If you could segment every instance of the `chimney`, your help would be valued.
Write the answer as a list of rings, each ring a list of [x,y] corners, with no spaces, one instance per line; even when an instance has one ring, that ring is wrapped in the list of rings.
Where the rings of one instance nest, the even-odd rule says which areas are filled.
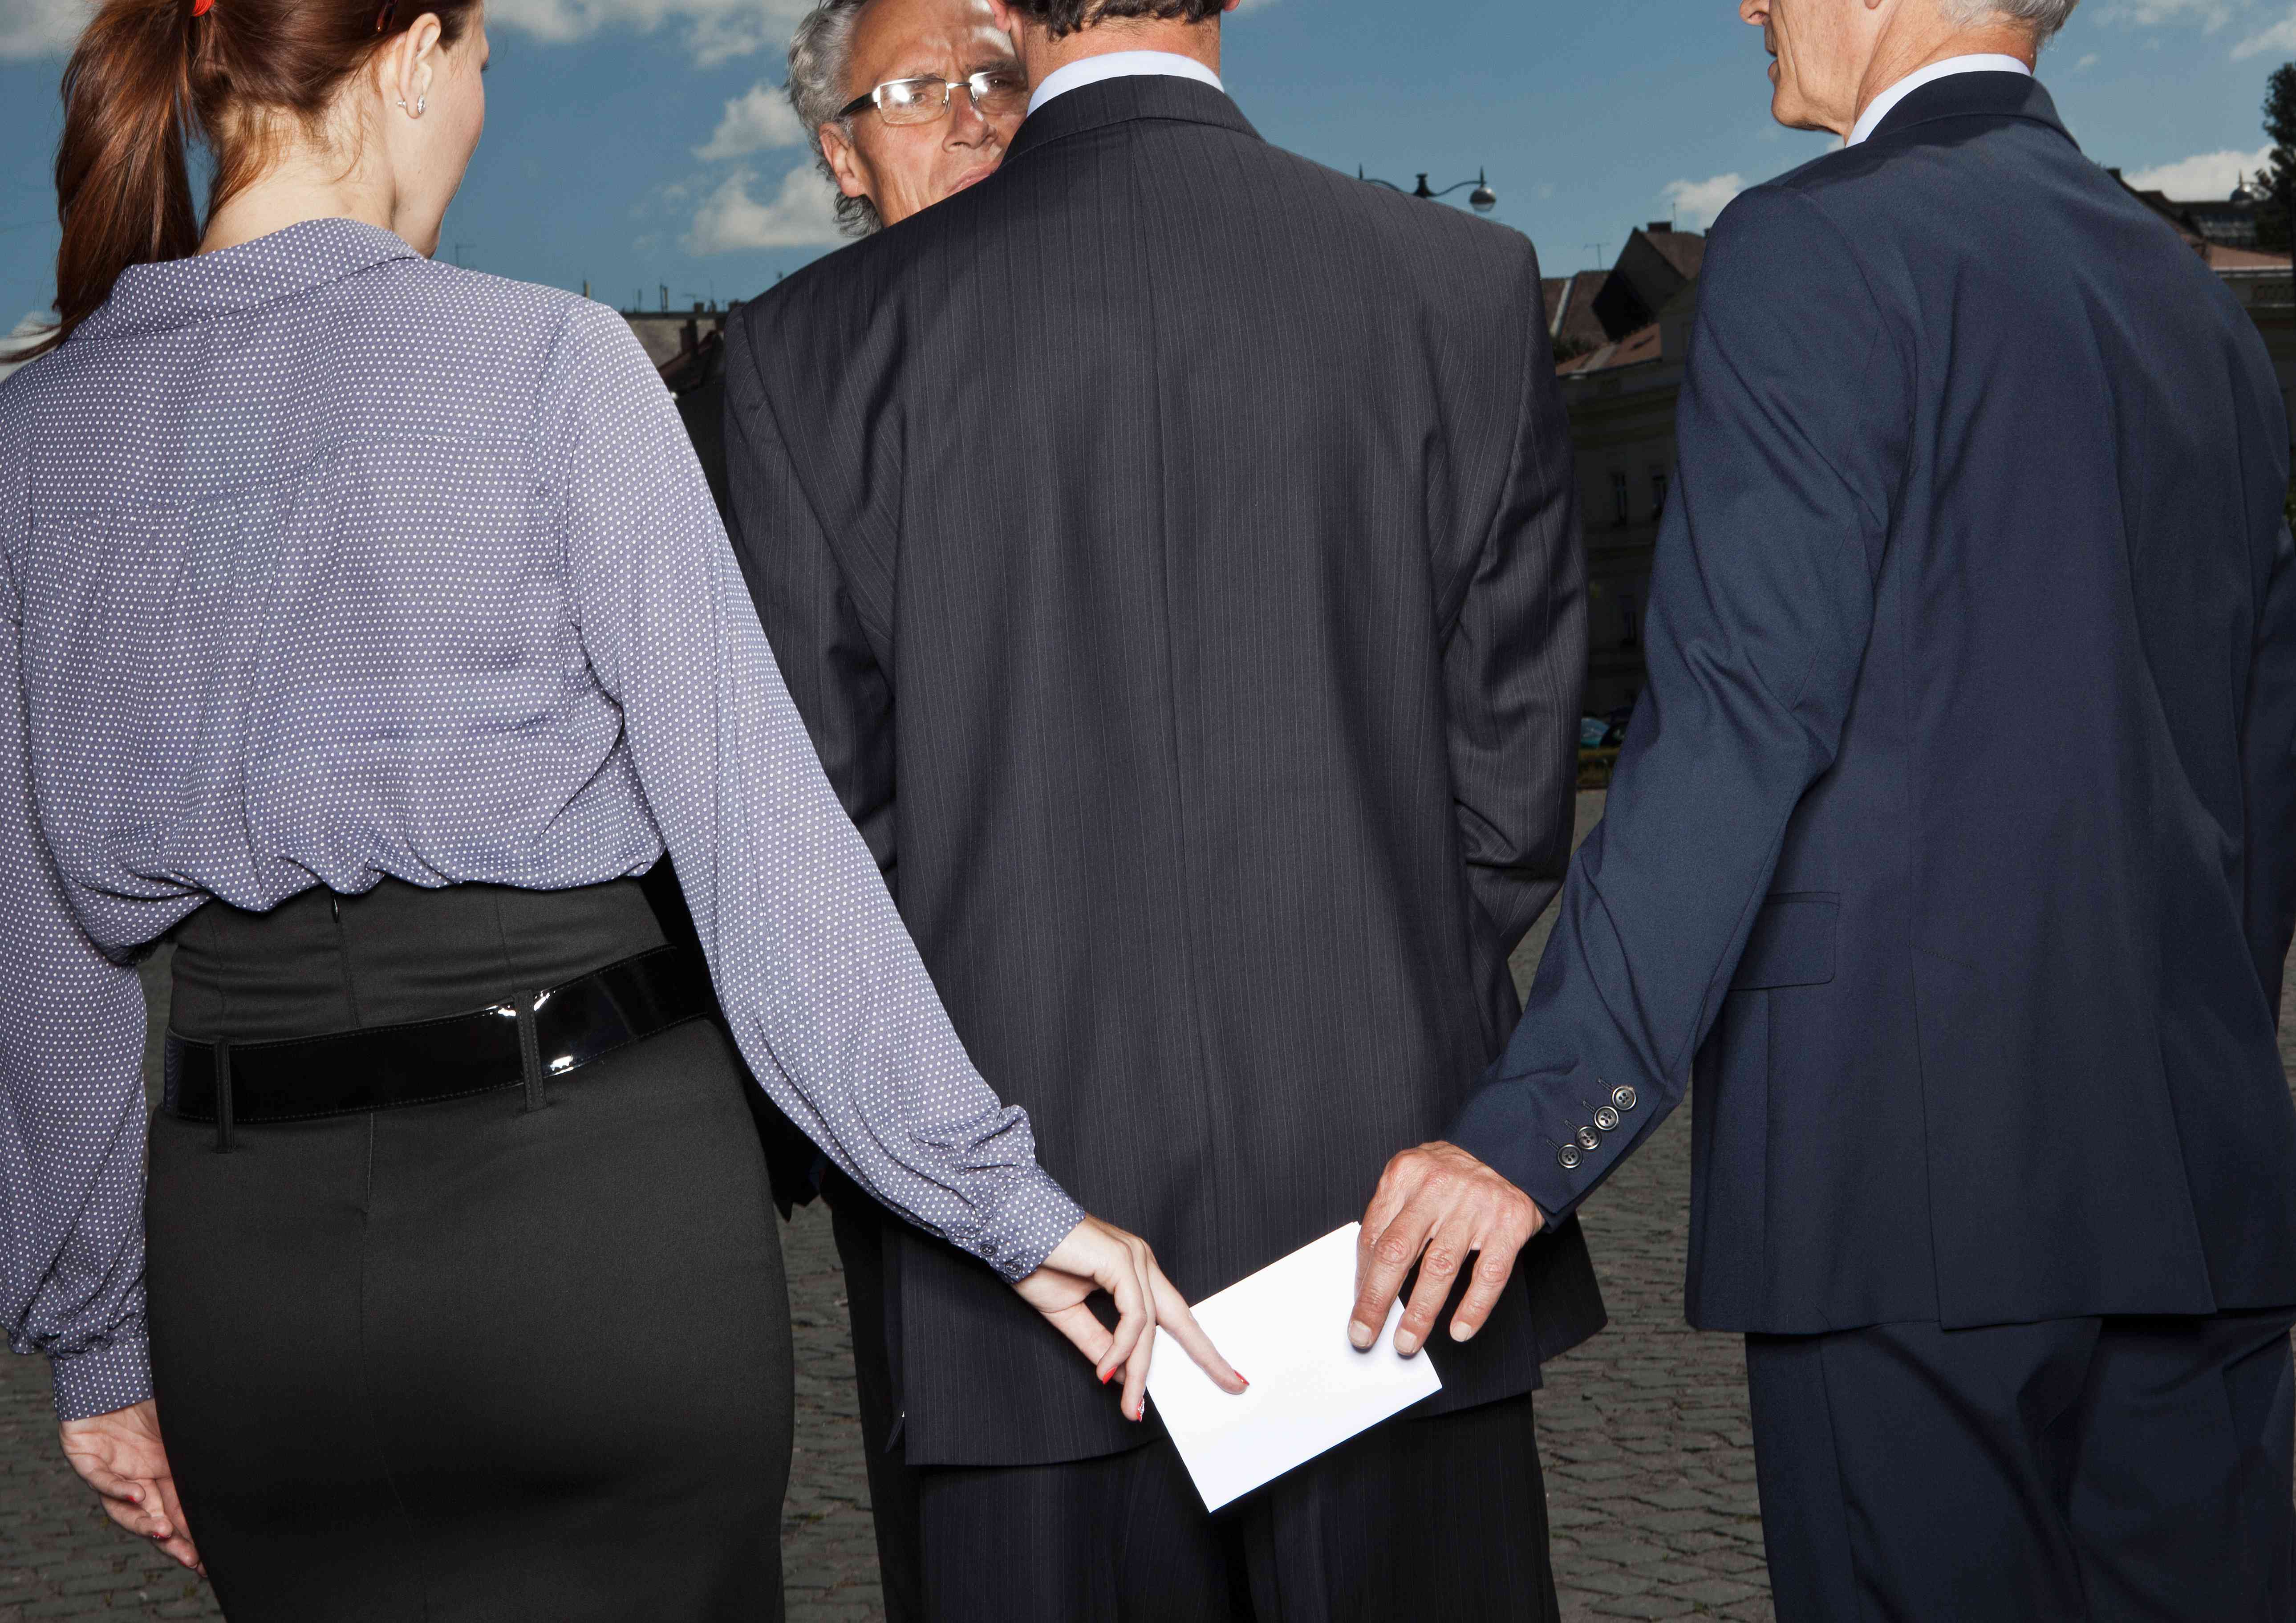
[[[1653,221],[1649,223],[1646,228],[1647,234],[1670,234],[1674,229],[1672,222],[1669,221]]]

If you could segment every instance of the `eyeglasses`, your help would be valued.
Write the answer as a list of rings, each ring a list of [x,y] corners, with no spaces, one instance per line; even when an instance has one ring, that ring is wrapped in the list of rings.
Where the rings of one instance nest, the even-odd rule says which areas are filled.
[[[899,126],[934,122],[947,114],[956,88],[964,87],[976,111],[987,116],[1021,111],[1026,104],[1029,88],[1017,66],[985,70],[953,82],[936,76],[892,80],[881,84],[840,110],[838,118],[849,119],[873,106],[887,124]]]

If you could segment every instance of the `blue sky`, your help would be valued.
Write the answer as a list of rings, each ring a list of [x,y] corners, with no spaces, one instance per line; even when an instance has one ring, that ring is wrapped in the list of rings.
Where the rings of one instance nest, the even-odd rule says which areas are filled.
[[[1551,272],[1584,268],[1615,252],[1632,225],[1669,216],[1695,229],[1734,192],[1823,152],[1824,141],[1770,125],[1759,35],[1736,20],[1734,0],[1452,0],[1410,6],[1369,0],[1258,0],[1228,24],[1226,78],[1246,111],[1270,139],[1324,162],[1406,183],[1424,168],[1441,184],[1486,168],[1502,200],[1496,217],[1532,236]],[[834,245],[824,193],[774,100],[788,31],[806,0],[493,0],[489,131],[445,233],[441,253],[499,274],[579,289],[616,305],[742,297]],[[2296,53],[2296,0],[2087,0],[2042,67],[2077,136],[2100,163],[2163,174],[2173,192],[2221,196],[2263,143],[2258,112],[2266,75]],[[60,122],[55,86],[84,0],[0,0],[0,331],[49,302],[55,235],[50,164]]]

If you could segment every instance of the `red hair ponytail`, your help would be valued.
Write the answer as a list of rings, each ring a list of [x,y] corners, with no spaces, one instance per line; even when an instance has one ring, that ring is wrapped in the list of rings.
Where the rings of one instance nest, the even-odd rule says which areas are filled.
[[[195,12],[195,0],[105,0],[82,37],[64,73],[65,126],[54,168],[63,236],[57,260],[58,330],[40,348],[59,345],[108,299],[120,274],[130,266],[187,257],[198,250],[201,228],[191,190],[187,154],[194,139],[207,144],[216,160],[209,213],[258,177],[275,153],[278,115],[293,118],[316,135],[340,86],[395,37],[426,13],[438,16],[446,45],[458,41],[480,0],[427,0],[427,4],[380,4],[375,0],[225,0]]]
[[[50,343],[60,342],[107,299],[120,272],[129,265],[184,257],[196,250],[200,233],[187,171],[191,16],[188,0],[110,0],[95,16],[76,49],[64,75],[65,126],[54,170],[63,234],[57,264],[57,299],[62,325]]]

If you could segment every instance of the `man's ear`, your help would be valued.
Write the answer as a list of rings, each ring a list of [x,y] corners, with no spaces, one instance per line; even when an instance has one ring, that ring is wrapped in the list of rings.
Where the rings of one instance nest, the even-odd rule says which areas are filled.
[[[841,192],[846,197],[859,198],[868,195],[857,151],[838,125],[825,125],[818,131],[824,158],[830,165]]]
[[[1022,20],[1012,5],[1004,0],[988,0],[994,26],[1009,35],[1018,37]]]

